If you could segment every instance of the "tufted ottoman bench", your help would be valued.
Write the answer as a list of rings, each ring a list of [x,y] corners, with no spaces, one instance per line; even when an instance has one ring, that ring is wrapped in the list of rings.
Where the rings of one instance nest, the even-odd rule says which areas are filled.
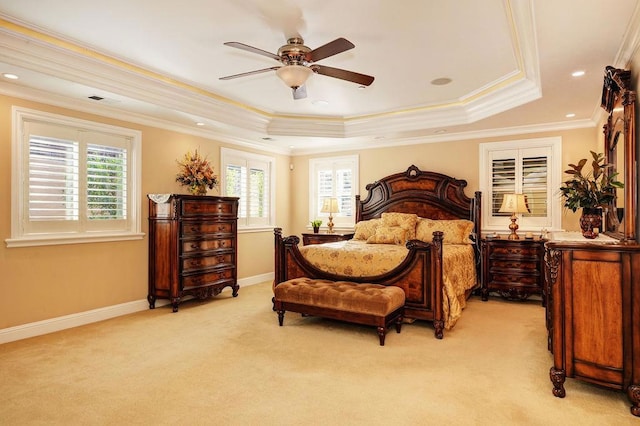
[[[278,312],[279,326],[283,325],[285,311],[289,311],[367,325],[377,326],[380,344],[384,346],[386,329],[395,324],[397,333],[400,333],[403,316],[405,299],[404,291],[399,287],[374,284],[364,284],[342,281],[334,281],[306,278],[296,278],[277,284],[274,289],[274,310]]]

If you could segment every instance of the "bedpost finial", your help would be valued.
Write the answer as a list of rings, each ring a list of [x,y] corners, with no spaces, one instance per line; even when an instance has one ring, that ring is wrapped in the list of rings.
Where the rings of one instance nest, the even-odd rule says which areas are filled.
[[[409,178],[414,178],[420,175],[421,173],[420,169],[416,166],[412,164],[407,170],[406,172],[406,176]]]

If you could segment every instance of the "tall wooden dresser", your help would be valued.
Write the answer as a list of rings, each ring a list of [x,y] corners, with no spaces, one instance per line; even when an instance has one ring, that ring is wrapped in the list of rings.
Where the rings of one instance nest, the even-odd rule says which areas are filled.
[[[567,376],[626,392],[631,402],[631,413],[640,417],[640,245],[634,243],[590,244],[551,241],[547,243],[545,250],[546,276],[549,296],[547,302],[547,326],[549,334],[549,348],[553,353],[553,366],[550,371],[550,378],[553,385],[553,394],[557,397],[565,397],[564,383]]]
[[[173,308],[173,312],[177,312],[179,303],[184,296],[191,295],[202,299],[218,294],[226,287],[232,287],[232,296],[237,297],[239,288],[237,281],[237,224],[238,198],[232,197],[178,195],[174,194],[163,196],[149,196],[149,256],[148,301],[151,309],[155,308],[156,299],[170,299]]]

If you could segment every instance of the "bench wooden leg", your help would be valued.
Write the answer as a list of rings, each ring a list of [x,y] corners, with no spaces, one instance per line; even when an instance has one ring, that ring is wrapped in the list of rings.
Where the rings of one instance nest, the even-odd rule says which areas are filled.
[[[277,311],[278,315],[279,326],[283,326],[283,323],[285,311],[283,310],[279,310]]]
[[[378,337],[379,335],[380,346],[384,346],[385,340],[386,331],[386,327],[382,326],[378,326],[377,329]]]
[[[399,333],[401,332],[401,328],[403,320],[403,316],[402,315],[398,317],[395,323],[396,332]]]

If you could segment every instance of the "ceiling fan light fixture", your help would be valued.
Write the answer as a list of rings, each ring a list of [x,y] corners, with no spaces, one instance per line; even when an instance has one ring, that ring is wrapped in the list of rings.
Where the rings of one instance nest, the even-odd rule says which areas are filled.
[[[277,76],[289,87],[293,88],[300,87],[304,85],[306,81],[313,72],[310,68],[300,65],[287,65],[277,69],[276,72]]]

